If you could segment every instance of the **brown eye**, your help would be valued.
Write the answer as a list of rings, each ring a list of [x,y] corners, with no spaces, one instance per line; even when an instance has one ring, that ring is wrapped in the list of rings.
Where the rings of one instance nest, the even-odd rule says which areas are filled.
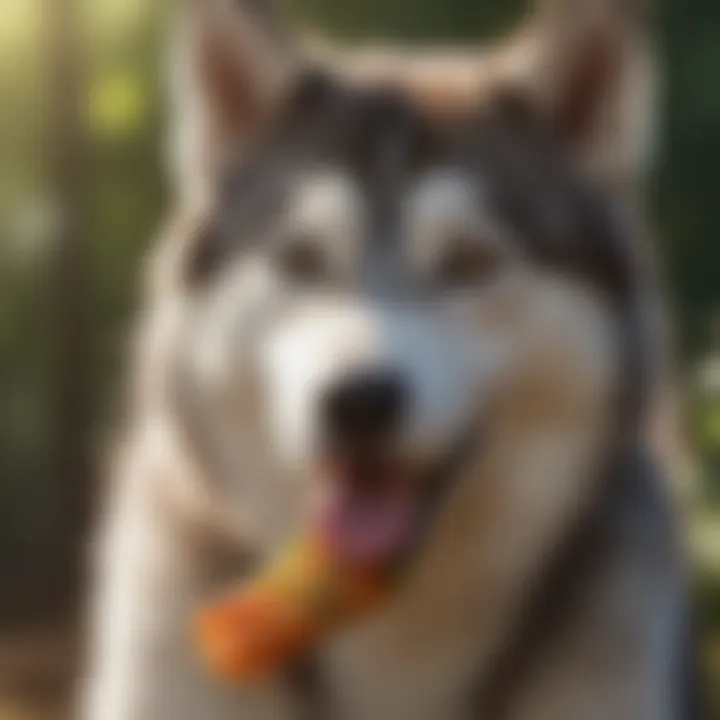
[[[291,283],[307,285],[319,283],[326,280],[330,273],[329,262],[325,251],[319,241],[309,236],[301,236],[285,242],[277,249],[275,261],[279,271],[284,279]]]
[[[439,258],[436,272],[437,280],[445,286],[465,289],[477,286],[491,279],[498,269],[500,263],[499,253],[495,250],[485,246],[480,246],[474,239],[464,238],[459,238],[448,242]]]

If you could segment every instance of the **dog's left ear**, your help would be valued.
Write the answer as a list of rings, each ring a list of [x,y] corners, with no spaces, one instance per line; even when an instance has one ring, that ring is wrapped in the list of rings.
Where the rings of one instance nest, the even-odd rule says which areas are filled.
[[[171,172],[181,193],[193,195],[204,191],[220,165],[228,156],[243,151],[268,122],[291,91],[302,68],[295,41],[280,21],[270,0],[184,0],[172,40],[170,64],[172,119],[170,156],[172,165]]]
[[[648,165],[653,144],[656,88],[653,55],[648,31],[648,0],[537,0],[529,21],[515,40],[498,54],[499,85],[521,99],[524,107],[542,120],[555,136],[568,147],[571,157],[579,160],[595,178],[610,184],[624,184],[635,181]]]

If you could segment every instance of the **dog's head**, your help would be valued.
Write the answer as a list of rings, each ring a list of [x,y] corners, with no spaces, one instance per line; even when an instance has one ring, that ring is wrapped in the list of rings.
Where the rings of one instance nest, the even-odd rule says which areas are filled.
[[[353,555],[376,556],[394,553],[407,544],[427,496],[428,485],[462,453],[470,436],[477,451],[511,415],[531,424],[565,422],[604,427],[612,419],[624,363],[624,321],[634,301],[634,269],[608,197],[641,166],[637,145],[624,144],[635,125],[620,97],[628,91],[632,3],[605,1],[579,11],[572,2],[546,3],[517,45],[481,57],[383,61],[300,50],[269,18],[227,3],[204,3],[191,26],[185,72],[196,90],[182,124],[181,188],[205,209],[184,243],[175,244],[171,285],[183,309],[174,360],[205,446],[241,485],[260,482],[273,487],[272,502],[311,486],[322,498],[319,517],[340,547]],[[602,155],[609,133],[614,133],[613,156]]]

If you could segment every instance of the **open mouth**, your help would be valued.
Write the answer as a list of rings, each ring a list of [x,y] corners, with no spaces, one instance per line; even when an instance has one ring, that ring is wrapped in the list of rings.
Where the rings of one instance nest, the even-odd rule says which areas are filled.
[[[350,562],[378,566],[402,561],[415,550],[432,519],[439,511],[445,496],[450,493],[468,456],[477,449],[477,440],[474,434],[469,438],[462,437],[448,454],[434,464],[420,466],[383,458],[335,459],[325,464],[313,518],[314,527],[329,543],[339,558]]]
[[[439,454],[435,459],[410,457],[400,449],[401,425],[407,413],[409,392],[402,376],[394,372],[373,371],[350,376],[331,389],[324,399],[325,432],[323,453],[320,462],[318,494],[313,517],[315,529],[325,538],[335,554],[344,560],[378,566],[402,560],[413,551],[458,475],[458,466],[476,446],[477,433],[474,427],[460,433],[447,452]]]
[[[374,565],[392,562],[408,552],[416,537],[420,523],[422,495],[408,470],[397,465],[373,463],[371,467],[345,463],[341,464],[334,463],[331,470],[326,472],[316,508],[314,520],[318,530],[329,542],[336,554],[345,560]]]

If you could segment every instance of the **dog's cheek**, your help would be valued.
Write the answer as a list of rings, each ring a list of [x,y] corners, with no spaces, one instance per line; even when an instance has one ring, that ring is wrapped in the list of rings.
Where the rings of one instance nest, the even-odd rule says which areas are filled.
[[[245,407],[254,395],[258,379],[254,351],[262,339],[262,334],[277,303],[271,292],[271,281],[262,265],[249,262],[228,271],[211,293],[206,296],[196,309],[195,331],[191,341],[190,351],[193,357],[196,376],[205,394],[224,404],[238,403]]]
[[[536,371],[540,357],[547,354],[547,345],[552,346],[560,339],[565,340],[566,320],[553,312],[551,300],[556,291],[553,282],[531,268],[526,267],[515,270],[466,309],[465,321],[469,327],[468,334],[472,339],[473,377],[477,413],[491,413],[494,405],[501,403],[504,395],[513,392],[512,388],[526,376]]]
[[[554,413],[605,414],[608,410],[608,400],[613,396],[618,376],[618,329],[614,316],[603,299],[593,290],[567,279],[550,277],[539,279],[535,284],[531,299],[518,319],[514,333],[513,348],[506,369],[505,396],[525,398],[524,407],[552,407]]]
[[[524,297],[522,292],[514,293],[512,285],[505,288],[498,288],[447,308],[445,324],[454,329],[454,339],[451,344],[455,364],[450,379],[460,396],[456,404],[465,424],[475,424],[483,422],[483,418],[491,412],[494,399],[502,390],[503,385],[510,382],[518,353],[519,339],[522,334]]]

